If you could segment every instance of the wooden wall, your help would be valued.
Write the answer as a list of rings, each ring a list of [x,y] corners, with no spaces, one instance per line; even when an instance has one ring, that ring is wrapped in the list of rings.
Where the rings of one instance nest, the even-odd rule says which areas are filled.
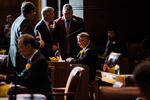
[[[106,32],[108,27],[111,26],[115,27],[118,33],[122,35],[122,37],[129,42],[139,42],[143,40],[149,33],[150,32],[149,30],[148,23],[149,25],[148,18],[149,20],[148,11],[149,6],[146,6],[146,3],[141,3],[141,5],[145,7],[138,9],[137,8],[136,0],[83,0],[84,2],[84,9],[83,7],[84,13],[84,18],[86,25],[85,23],[88,32],[91,34],[94,41],[97,45],[101,45],[102,42],[100,41],[103,41],[103,36],[104,36]],[[1,31],[2,31],[4,23],[5,23],[5,16],[9,14],[11,14],[16,18],[19,14],[20,16],[20,10],[21,2],[26,1],[24,0],[13,0],[13,2],[10,2],[10,0],[3,0],[1,4],[0,2],[0,13],[0,33],[2,33]],[[26,0],[29,1],[33,1],[37,8],[37,13],[38,13],[34,22],[35,23],[40,19],[41,1],[43,0]],[[57,11],[58,9],[57,4],[57,0],[47,0],[47,5],[50,6],[54,7],[55,9],[56,19],[57,17]],[[62,2],[61,6],[62,5],[65,3],[69,2],[69,0],[61,0]],[[137,13],[141,13],[142,18],[137,18]],[[139,23],[142,22],[141,24]]]
[[[135,13],[133,8],[131,7],[135,7],[135,5],[129,6],[133,3],[129,0],[84,0],[84,17],[86,24],[86,25],[88,32],[92,34],[93,35],[91,35],[94,41],[93,41],[97,46],[99,48],[104,48],[103,45],[104,37],[106,33],[108,28],[110,27],[114,27],[116,29],[117,33],[121,35],[125,40],[131,40],[134,38],[130,36],[130,39],[129,36],[130,34],[134,32],[135,32],[136,28],[136,22],[135,24],[134,20],[131,20],[134,15],[135,17]]]
[[[2,34],[3,28],[5,21],[5,17],[9,14],[13,15],[14,16],[14,20],[16,18],[18,18],[16,17],[20,15],[20,11],[21,3],[24,1],[26,0],[14,0],[13,1],[7,0],[3,0],[1,4],[0,2],[0,27],[1,25],[0,30],[0,34]],[[40,4],[41,0],[27,0],[25,1],[31,1],[36,5],[37,9],[37,14],[35,20],[34,19],[33,23],[34,25],[37,21],[38,19],[39,21],[40,13]]]

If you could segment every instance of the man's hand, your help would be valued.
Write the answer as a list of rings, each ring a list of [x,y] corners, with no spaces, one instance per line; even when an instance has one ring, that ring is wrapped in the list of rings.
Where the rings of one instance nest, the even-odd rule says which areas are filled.
[[[67,62],[71,62],[71,60],[75,59],[71,57],[70,57],[66,59]]]
[[[39,41],[40,45],[40,48],[43,48],[45,46],[45,42],[42,40]]]
[[[109,67],[107,64],[104,64],[103,67],[103,71],[108,71]]]

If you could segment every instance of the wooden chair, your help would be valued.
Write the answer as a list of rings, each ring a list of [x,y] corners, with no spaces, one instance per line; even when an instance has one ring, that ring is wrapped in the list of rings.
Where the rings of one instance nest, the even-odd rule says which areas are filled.
[[[141,97],[142,95],[138,87],[126,87],[116,88],[109,86],[100,86],[99,89],[99,96],[100,100],[136,100],[137,97]]]
[[[55,100],[88,100],[88,75],[86,69],[78,66],[75,66],[71,71],[67,80],[67,82],[65,86],[66,87],[63,87],[53,88],[53,92],[51,93],[46,93],[43,95],[46,95],[48,97],[52,95],[55,96]],[[21,94],[26,96],[26,94],[30,94],[29,93],[27,89],[23,87],[19,87],[17,90],[17,95]],[[10,90],[8,94],[11,96],[13,96],[14,93],[13,88],[11,89]]]
[[[69,76],[65,87],[63,88],[56,88],[52,89],[55,91],[51,94],[54,95],[56,100],[83,100],[88,100],[88,77],[86,73],[86,70],[84,68],[77,66],[75,67],[74,67],[71,71]],[[60,99],[60,96],[62,96],[62,98]]]

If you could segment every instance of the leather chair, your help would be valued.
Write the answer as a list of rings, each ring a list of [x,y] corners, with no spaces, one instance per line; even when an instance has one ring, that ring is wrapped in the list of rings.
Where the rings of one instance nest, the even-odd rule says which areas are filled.
[[[142,95],[138,87],[126,87],[116,88],[109,86],[100,86],[99,89],[99,96],[100,100],[136,100],[137,97],[141,97]]]
[[[45,93],[46,96],[52,95],[55,96],[55,100],[88,100],[88,76],[87,71],[86,69],[82,67],[77,66],[73,68],[70,73],[65,87],[63,87],[53,88],[53,92],[51,93]],[[19,87],[16,92],[18,96],[20,94],[21,94],[23,98],[25,95],[25,98],[27,94],[29,94],[28,90],[27,89],[23,87]],[[15,98],[10,96],[13,96],[14,92],[13,94],[13,89],[12,87],[9,91],[10,98]]]
[[[88,100],[88,78],[87,73],[85,69],[86,68],[84,68],[77,66],[75,67],[71,70],[71,71],[69,76],[65,87],[63,88],[56,88],[52,89],[55,91],[51,94],[55,96],[55,100]],[[59,97],[61,96],[64,98]]]
[[[27,94],[18,94],[17,93],[16,98],[2,97],[0,97],[0,100],[47,100],[46,96],[42,94],[29,94],[25,93]]]

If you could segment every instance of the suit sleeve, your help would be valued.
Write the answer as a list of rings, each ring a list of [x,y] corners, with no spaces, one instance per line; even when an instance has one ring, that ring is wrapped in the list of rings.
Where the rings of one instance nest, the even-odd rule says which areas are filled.
[[[80,57],[76,59],[71,60],[71,63],[75,63],[73,64],[77,63],[81,64],[90,65],[87,63],[93,62],[94,58],[95,60],[95,55],[94,57],[95,53],[91,50],[87,50],[85,54],[84,53],[83,57]]]

